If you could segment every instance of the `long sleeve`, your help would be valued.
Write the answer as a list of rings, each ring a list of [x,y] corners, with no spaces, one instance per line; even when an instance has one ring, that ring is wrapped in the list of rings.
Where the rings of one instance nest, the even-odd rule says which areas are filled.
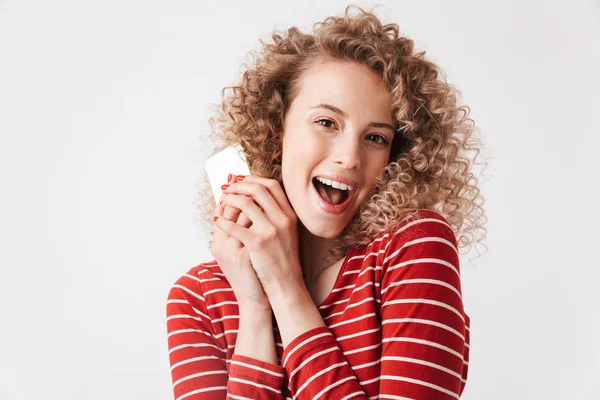
[[[224,336],[232,332],[215,332],[215,326],[210,319],[205,296],[210,295],[210,291],[204,293],[201,286],[204,281],[217,279],[206,278],[203,273],[208,271],[195,267],[178,279],[169,292],[167,303],[167,326],[169,355],[175,400],[206,400],[239,399],[282,400],[283,367],[252,358],[235,354],[227,361],[227,345],[222,343]],[[234,319],[239,316],[224,316]]]
[[[296,400],[328,398],[345,399],[349,397],[367,400],[367,398],[343,353],[339,347],[335,338],[327,327],[318,327],[303,333],[290,342],[284,350],[282,358],[282,365],[287,370],[289,389]]]
[[[404,240],[394,236],[388,244],[383,265],[381,317],[382,315],[382,353],[379,397],[386,395],[401,395],[408,398],[427,399],[458,399],[463,390],[467,375],[465,360],[468,356],[469,320],[463,309],[458,252],[454,233],[444,219],[431,218],[419,220],[410,227]]]
[[[356,333],[342,337],[334,337],[329,327],[321,327],[310,330],[297,337],[283,350],[282,363],[287,372],[290,390],[295,400],[335,398],[344,399],[368,399],[363,387],[378,384],[379,399],[458,399],[466,381],[466,361],[468,357],[468,318],[463,310],[456,239],[452,230],[443,218],[421,218],[405,227],[394,235],[385,235],[387,241],[381,240],[381,247],[372,254],[383,254],[372,269],[381,270],[381,283],[379,289],[380,315],[361,315],[343,322],[354,324]],[[351,337],[362,338],[366,333],[380,330],[381,337],[380,343],[360,348],[360,353],[381,352],[375,361],[361,361],[360,365],[349,365],[346,355],[358,356],[356,351],[343,352],[338,343]],[[380,329],[367,329],[365,317],[381,319]],[[346,307],[362,307],[369,299],[364,297],[364,301],[349,302]],[[355,294],[369,286],[364,284],[352,289]],[[362,368],[361,375],[369,377],[358,380],[357,373]]]

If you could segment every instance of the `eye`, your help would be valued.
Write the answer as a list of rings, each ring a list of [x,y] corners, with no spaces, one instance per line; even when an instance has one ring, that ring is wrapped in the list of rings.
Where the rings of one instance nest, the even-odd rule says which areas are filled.
[[[322,126],[327,127],[325,128],[330,128],[322,124],[319,123],[321,122],[325,122],[330,123],[335,125],[336,124],[332,121],[328,119],[323,118],[319,119],[315,122]]]
[[[366,137],[370,137],[372,136],[380,139],[378,140],[380,141],[374,141],[374,142],[383,146],[387,146],[388,145],[388,141],[384,136],[377,134],[371,134]],[[326,128],[331,128],[330,126],[326,126],[320,123],[322,122],[329,123],[335,125],[335,122],[325,118],[321,118],[314,122]]]
[[[386,146],[388,145],[388,140],[383,136],[381,135],[371,134],[366,137],[375,137],[380,139],[380,141],[375,143],[377,143]]]

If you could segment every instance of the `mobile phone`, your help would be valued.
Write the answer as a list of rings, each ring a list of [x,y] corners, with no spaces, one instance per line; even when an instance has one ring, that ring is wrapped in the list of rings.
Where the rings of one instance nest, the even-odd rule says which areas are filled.
[[[213,194],[215,200],[215,204],[218,204],[222,194],[221,185],[226,184],[227,180],[228,174],[243,175],[250,175],[249,167],[247,163],[245,154],[240,144],[236,144],[223,150],[206,160],[204,169],[205,168]]]

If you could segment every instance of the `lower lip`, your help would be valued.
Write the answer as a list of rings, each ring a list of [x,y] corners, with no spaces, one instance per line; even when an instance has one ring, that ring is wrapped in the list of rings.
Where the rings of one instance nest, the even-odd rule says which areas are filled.
[[[350,203],[354,196],[357,189],[355,189],[349,193],[348,197],[345,202],[338,205],[333,205],[328,203],[322,199],[315,187],[311,181],[311,186],[316,197],[319,205],[323,210],[329,213],[334,214],[340,214],[344,212],[348,207]]]

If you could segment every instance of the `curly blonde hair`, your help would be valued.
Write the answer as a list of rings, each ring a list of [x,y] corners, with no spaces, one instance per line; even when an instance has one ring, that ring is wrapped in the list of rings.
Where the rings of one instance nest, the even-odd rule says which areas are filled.
[[[470,171],[483,146],[475,136],[473,119],[468,118],[470,107],[456,105],[460,92],[446,81],[445,74],[432,62],[425,59],[425,52],[415,52],[413,40],[400,36],[398,25],[393,23],[383,25],[376,15],[357,6],[348,5],[342,17],[333,16],[313,25],[313,34],[304,34],[295,26],[282,33],[272,32],[273,43],[260,42],[262,47],[253,64],[247,65],[239,85],[224,87],[221,93],[223,101],[216,109],[216,115],[209,118],[211,133],[205,142],[212,142],[212,155],[233,144],[242,144],[252,174],[277,180],[281,185],[281,136],[285,115],[298,92],[305,72],[316,62],[327,60],[356,62],[368,67],[382,78],[392,96],[393,116],[398,128],[392,145],[389,162],[378,178],[374,189],[360,207],[359,211],[338,236],[325,260],[328,264],[340,259],[354,246],[366,244],[386,230],[398,228],[424,210],[434,210],[445,218],[456,234],[460,249],[472,245],[475,231],[487,232],[483,225],[487,220],[482,209],[483,199],[477,186],[478,181]],[[205,173],[197,205],[212,242],[212,218],[216,205]],[[350,9],[356,7],[359,15],[350,15]],[[468,156],[469,151],[475,153],[472,160]]]

